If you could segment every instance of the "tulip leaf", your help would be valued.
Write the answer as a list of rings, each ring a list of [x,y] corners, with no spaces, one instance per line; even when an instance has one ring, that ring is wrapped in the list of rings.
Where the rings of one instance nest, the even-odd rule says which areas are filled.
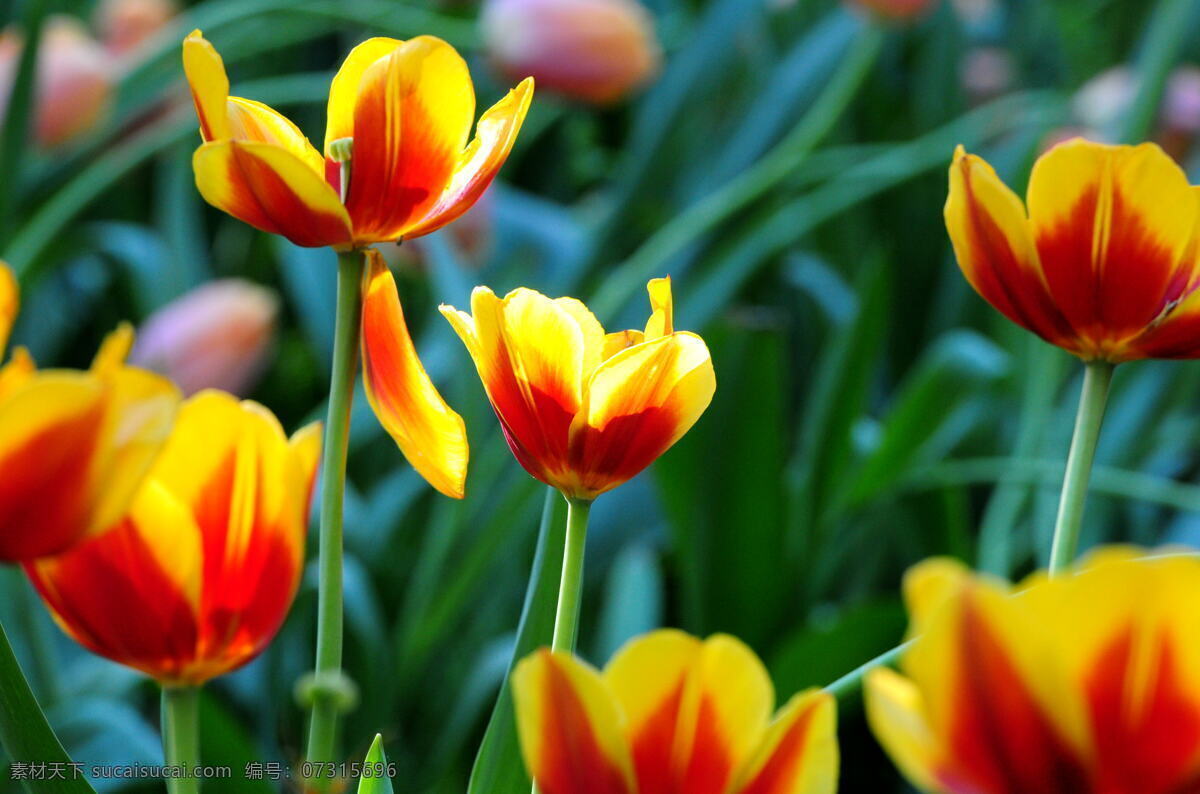
[[[13,763],[36,763],[64,770],[63,779],[39,779],[35,784],[31,781],[23,781],[30,792],[36,791],[40,794],[83,794],[95,791],[82,776],[75,778],[71,760],[54,733],[34,696],[14,654],[4,630],[0,626],[0,743]]]
[[[365,759],[364,770],[359,783],[358,794],[393,794],[393,788],[390,775],[388,771],[386,755],[384,751],[382,738],[381,734],[376,734]]]
[[[22,26],[26,43],[22,48],[16,71],[15,79],[8,87],[7,109],[0,132],[0,172],[5,175],[6,190],[0,192],[0,239],[7,238],[9,218],[11,213],[9,205],[13,191],[7,187],[19,184],[26,145],[34,130],[32,115],[34,103],[35,79],[42,28],[48,5],[44,0],[27,0]]]
[[[512,656],[470,778],[468,794],[528,794],[531,783],[523,767],[515,723],[515,710],[510,691],[510,673],[516,662],[540,646],[549,644],[552,638],[565,536],[566,503],[554,489],[547,490],[533,565]]]

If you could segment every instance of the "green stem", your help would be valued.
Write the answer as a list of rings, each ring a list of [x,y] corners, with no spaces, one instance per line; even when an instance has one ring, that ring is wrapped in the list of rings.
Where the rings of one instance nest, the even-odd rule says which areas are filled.
[[[824,689],[839,700],[844,700],[848,697],[860,691],[866,674],[874,668],[894,664],[910,648],[915,640],[909,640],[872,659],[828,685]]]
[[[328,685],[329,680],[341,674],[343,635],[343,509],[350,414],[357,368],[361,327],[362,283],[365,255],[357,250],[338,254],[337,305],[332,369],[322,464],[319,553],[319,583],[315,686],[312,691],[312,709],[307,758],[311,762],[333,762],[339,703],[336,691]]]
[[[587,527],[590,505],[589,501],[567,498],[568,506],[563,564],[552,644],[552,651],[574,651],[577,638],[582,586],[582,578]]]
[[[185,776],[181,778],[168,778],[167,785],[170,794],[196,794],[200,791],[199,780],[193,775],[200,762],[199,743],[198,688],[190,686],[164,687],[162,691],[164,727],[163,736],[165,761],[168,766],[180,766],[185,768]]]
[[[1061,572],[1074,560],[1078,545],[1091,470],[1114,366],[1104,361],[1086,362],[1081,396],[1060,499],[1049,564],[1049,572],[1053,575]]]

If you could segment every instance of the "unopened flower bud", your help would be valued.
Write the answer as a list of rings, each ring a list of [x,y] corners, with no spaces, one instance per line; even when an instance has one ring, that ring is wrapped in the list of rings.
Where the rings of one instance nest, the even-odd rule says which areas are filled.
[[[115,55],[124,56],[134,53],[149,39],[169,24],[179,11],[175,0],[102,0],[98,3],[94,17],[95,25],[107,49]]]
[[[253,387],[263,370],[272,344],[279,299],[272,291],[239,279],[225,279],[202,285],[158,309],[144,322],[130,358],[131,362],[166,375],[188,396],[209,387],[243,396]]]
[[[109,57],[103,47],[91,37],[79,21],[64,15],[49,18],[44,25],[38,54],[34,104],[36,109],[35,134],[39,145],[50,147],[64,143],[93,128],[109,107],[112,91],[112,71]],[[11,27],[0,33],[0,110],[6,114],[24,43],[22,33]]]
[[[619,100],[653,77],[658,72],[661,56],[650,15],[636,0],[488,0],[481,16],[484,43],[490,57],[501,70],[512,78],[534,77],[539,89],[548,89],[574,99],[597,104],[606,104]]]

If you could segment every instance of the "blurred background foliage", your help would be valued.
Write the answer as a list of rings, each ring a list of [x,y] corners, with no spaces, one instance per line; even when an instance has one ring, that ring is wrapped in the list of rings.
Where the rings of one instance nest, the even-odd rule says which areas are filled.
[[[948,553],[999,575],[1016,576],[1045,561],[1081,368],[1010,324],[973,294],[955,266],[941,217],[949,157],[958,142],[985,156],[1020,193],[1036,153],[1065,134],[1159,139],[1194,175],[1200,166],[1200,80],[1180,60],[1197,49],[1197,2],[1174,0],[944,0],[911,24],[879,24],[833,0],[645,0],[663,53],[658,72],[636,92],[599,106],[540,91],[501,180],[464,222],[389,254],[424,362],[469,426],[473,460],[465,502],[439,498],[405,463],[359,394],[355,403],[347,516],[347,668],[362,693],[343,730],[346,756],[361,760],[377,730],[401,772],[398,791],[462,792],[512,654],[546,493],[511,458],[466,355],[435,308],[440,300],[464,307],[475,283],[583,297],[611,329],[644,322],[646,277],[673,275],[679,327],[702,332],[712,348],[719,384],[713,406],[693,431],[646,474],[597,502],[589,541],[581,653],[600,664],[630,635],[661,625],[740,635],[768,661],[781,701],[803,686],[825,684],[898,642],[906,625],[898,593],[901,573],[919,558]],[[206,207],[194,188],[190,159],[199,138],[178,62],[181,37],[198,26],[226,57],[235,92],[281,108],[320,141],[329,78],[347,49],[369,35],[445,37],[469,58],[482,109],[512,84],[494,68],[475,3],[386,0],[205,0],[174,9],[160,30],[127,51],[107,41],[106,99],[67,141],[27,139],[35,88],[9,40],[7,82],[12,86],[0,154],[0,249],[20,274],[25,298],[15,337],[44,365],[85,365],[103,334],[124,318],[137,323],[196,286],[216,278],[241,277],[272,290],[270,317],[234,349],[249,356],[268,338],[261,370],[242,392],[272,407],[290,430],[322,413],[332,339],[334,262],[329,251],[299,249]],[[1137,363],[1118,371],[1083,542],[1194,543],[1199,540],[1200,369],[1190,364]],[[16,570],[0,570],[0,614],[49,717],[75,760],[155,763],[161,759],[155,686],[83,651],[59,634]],[[235,781],[206,791],[272,791],[278,784],[237,780],[246,761],[298,762],[306,723],[292,686],[312,665],[316,575],[308,575],[284,631],[259,661],[205,688],[202,707],[204,762],[234,765]],[[844,791],[904,790],[865,728],[858,704],[845,703],[841,718]],[[89,0],[7,0],[0,23],[46,32],[70,14],[84,36],[106,37],[104,10]],[[100,780],[99,791],[152,790]]]

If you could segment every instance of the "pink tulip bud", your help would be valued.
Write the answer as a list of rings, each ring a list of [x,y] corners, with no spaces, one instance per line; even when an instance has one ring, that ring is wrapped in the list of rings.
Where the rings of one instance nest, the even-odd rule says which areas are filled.
[[[224,279],[203,285],[166,304],[148,317],[140,329],[130,362],[166,375],[188,396],[209,387],[243,396],[252,388],[265,367],[272,344],[279,300],[273,291],[240,279]]]
[[[1194,135],[1200,132],[1200,68],[1193,66],[1185,66],[1179,68],[1172,74],[1168,83],[1163,109],[1163,122],[1167,129]]]
[[[533,75],[539,89],[552,90],[571,98],[596,104],[607,104],[618,100],[653,77],[658,71],[661,56],[650,15],[636,0],[487,0],[481,16],[483,39],[488,53],[499,69],[514,80]]]
[[[35,100],[36,111],[35,136],[40,146],[51,147],[63,143],[87,131],[97,123],[108,109],[112,91],[112,71],[108,54],[88,33],[82,24],[72,17],[54,16],[45,22],[38,54]],[[16,29],[11,27],[0,33],[0,113],[6,113],[23,46],[23,35]]]
[[[178,6],[175,0],[102,0],[98,3],[93,19],[105,45],[114,55],[126,56],[139,50],[144,43],[167,25],[178,12]]]
[[[844,0],[851,5],[859,8],[886,20],[894,22],[906,22],[914,20],[932,9],[937,0]]]

